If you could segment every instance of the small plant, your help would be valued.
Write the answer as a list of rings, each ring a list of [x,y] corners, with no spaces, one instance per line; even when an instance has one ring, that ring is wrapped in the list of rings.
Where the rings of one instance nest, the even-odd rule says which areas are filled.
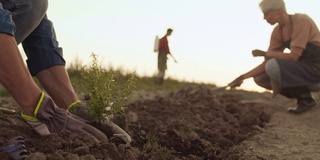
[[[0,96],[3,97],[10,97],[10,95],[8,91],[1,85],[0,86]]]
[[[153,153],[154,154],[160,157],[161,159],[162,160],[169,160],[171,158],[171,154],[172,154],[170,150],[165,147],[163,147],[159,144],[159,140],[158,139],[155,135],[147,134],[146,137],[147,141],[147,145],[148,144],[150,148]]]
[[[181,126],[178,130],[182,137],[186,138],[187,140],[192,132],[193,132],[192,129],[186,126]]]
[[[165,160],[169,160],[171,158],[171,154],[172,154],[170,150],[165,147],[161,147],[157,149],[157,153],[161,158],[161,159]]]
[[[158,139],[155,135],[149,134],[146,135],[147,144],[149,144],[152,150],[153,150],[159,147],[158,140]]]
[[[93,115],[98,123],[99,123],[106,118],[110,118],[113,114],[118,113],[124,113],[125,108],[125,104],[129,96],[133,91],[135,87],[135,83],[136,81],[134,73],[128,76],[127,80],[124,84],[120,85],[116,85],[115,81],[117,81],[117,75],[111,72],[108,72],[104,69],[98,64],[96,55],[93,52],[91,55],[93,59],[91,66],[87,68],[86,66],[81,69],[81,76],[83,79],[83,89],[86,95],[90,100],[88,103],[89,107],[89,111],[91,115]]]

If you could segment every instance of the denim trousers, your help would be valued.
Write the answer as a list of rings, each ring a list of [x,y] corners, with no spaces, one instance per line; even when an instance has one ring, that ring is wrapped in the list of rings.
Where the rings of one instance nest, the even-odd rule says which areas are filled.
[[[63,57],[62,49],[59,45],[56,36],[53,24],[47,17],[46,13],[48,6],[48,0],[0,0],[0,33],[6,33],[15,37],[17,44],[21,44],[27,56],[27,64],[30,72],[33,77],[39,72],[47,68],[58,65],[65,65],[65,61]]]

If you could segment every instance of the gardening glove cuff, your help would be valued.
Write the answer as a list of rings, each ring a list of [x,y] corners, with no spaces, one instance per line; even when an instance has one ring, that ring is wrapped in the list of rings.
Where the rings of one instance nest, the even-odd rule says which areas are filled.
[[[74,102],[70,105],[69,104],[68,111],[71,113],[75,115],[74,118],[82,120],[83,122],[90,123],[94,123],[96,122],[94,118],[89,113],[89,109],[86,103],[83,102],[79,100],[78,100]],[[77,118],[78,117],[80,118]]]
[[[43,122],[47,126],[50,133],[58,133],[62,131],[68,131],[73,138],[75,136],[92,135],[95,141],[98,142],[103,141],[107,141],[108,139],[104,133],[97,129],[92,126],[75,119],[69,115],[67,110],[56,107],[56,106],[51,98],[47,96],[42,92],[40,99],[35,109],[34,114],[37,119],[41,122]]]
[[[21,115],[24,120],[40,135],[49,135],[50,133],[46,125],[38,120],[37,118],[30,116],[27,115],[22,112]]]

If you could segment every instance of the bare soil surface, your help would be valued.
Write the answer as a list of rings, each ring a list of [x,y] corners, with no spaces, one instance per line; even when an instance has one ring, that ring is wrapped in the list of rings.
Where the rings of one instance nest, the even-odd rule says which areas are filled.
[[[27,159],[34,160],[316,160],[320,159],[320,110],[318,106],[302,114],[297,115],[288,113],[287,108],[295,105],[295,101],[279,96],[272,98],[270,93],[260,93],[237,90],[215,90],[211,88],[201,87],[193,88],[188,85],[175,92],[170,93],[151,91],[139,91],[133,95],[132,102],[128,104],[124,115],[116,115],[112,120],[127,132],[133,140],[130,146],[126,145],[120,140],[112,136],[109,128],[105,126],[98,126],[109,138],[109,142],[95,143],[90,136],[70,138],[67,132],[45,136],[39,136],[19,117],[19,109],[11,98],[2,98],[0,102],[1,106],[17,111],[15,114],[1,110],[0,121],[0,145],[5,146],[9,144],[8,140],[14,136],[23,136],[28,153]],[[10,160],[10,155],[5,152],[0,152],[0,160]]]

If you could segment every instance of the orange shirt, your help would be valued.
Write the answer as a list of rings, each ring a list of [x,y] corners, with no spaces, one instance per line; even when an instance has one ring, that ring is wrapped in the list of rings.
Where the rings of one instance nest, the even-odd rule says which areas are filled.
[[[317,45],[320,46],[320,32],[317,26],[314,22],[308,15],[304,14],[293,14],[295,15],[291,15],[292,25],[293,29],[289,38],[291,38],[290,48],[294,47],[298,47],[304,49],[306,48],[307,43],[312,43]],[[271,51],[282,51],[285,49],[284,46],[284,42],[288,40],[289,39],[283,39],[283,35],[282,30],[278,24],[274,29],[271,36],[269,48],[268,50]]]

